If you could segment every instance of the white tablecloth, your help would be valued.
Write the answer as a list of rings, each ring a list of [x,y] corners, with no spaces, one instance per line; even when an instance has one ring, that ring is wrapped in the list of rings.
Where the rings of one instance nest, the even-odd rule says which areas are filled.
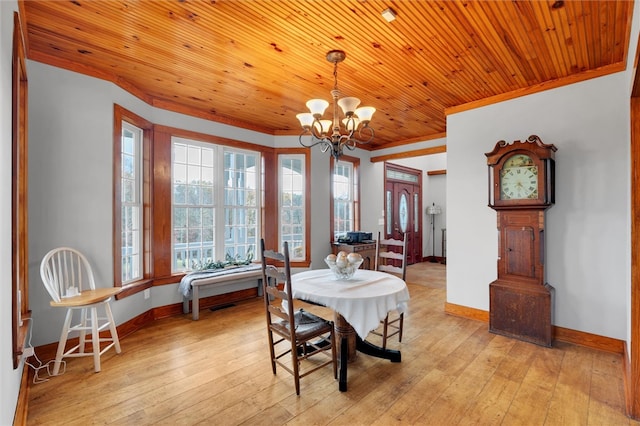
[[[377,328],[380,322],[390,311],[397,309],[403,313],[410,296],[405,282],[396,276],[382,272],[366,270],[358,270],[350,280],[337,280],[332,272],[328,269],[306,271],[292,275],[292,286],[294,298],[317,303],[331,308],[343,316],[361,338],[365,339],[369,332]]]

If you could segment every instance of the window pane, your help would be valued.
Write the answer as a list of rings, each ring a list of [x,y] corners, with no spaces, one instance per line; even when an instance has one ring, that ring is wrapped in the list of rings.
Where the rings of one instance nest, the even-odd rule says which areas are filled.
[[[143,247],[142,240],[142,188],[142,150],[143,130],[123,121],[120,148],[121,152],[120,161],[121,166],[120,173],[120,183],[121,193],[120,197],[121,235],[121,275],[120,279],[123,284],[142,278],[143,271],[141,251]]]
[[[172,272],[188,271],[201,265],[215,260],[214,256],[215,248],[215,196],[213,187],[215,174],[215,147],[195,142],[191,143],[175,140],[172,144],[172,171],[173,193],[172,225],[174,238],[172,250]]]
[[[235,259],[243,260],[248,257],[255,258],[258,243],[257,239],[259,234],[257,221],[258,213],[258,206],[255,193],[258,186],[257,175],[258,154],[235,150],[225,149],[224,155],[225,219],[225,254]]]
[[[334,241],[340,237],[345,236],[347,232],[356,231],[355,226],[356,208],[357,180],[355,174],[355,167],[354,163],[347,160],[342,160],[334,163],[334,171],[332,175],[333,193],[333,237]]]
[[[305,247],[305,236],[304,232],[305,226],[305,180],[304,159],[304,155],[282,155],[278,157],[280,161],[279,174],[281,183],[280,188],[281,193],[280,198],[280,247],[287,241],[289,245],[291,259],[296,260],[303,260],[306,258]]]

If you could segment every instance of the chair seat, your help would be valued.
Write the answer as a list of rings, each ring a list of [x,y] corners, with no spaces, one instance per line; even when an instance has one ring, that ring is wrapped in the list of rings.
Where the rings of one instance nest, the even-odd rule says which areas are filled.
[[[295,333],[297,340],[308,340],[313,337],[327,333],[331,331],[333,327],[333,324],[324,319],[309,312],[300,309],[294,313],[296,328]],[[279,334],[284,335],[290,335],[290,325],[288,321],[280,321],[272,323],[272,329]]]
[[[54,307],[80,307],[102,302],[121,292],[122,288],[100,288],[93,290],[87,290],[76,296],[63,298],[59,302],[53,301],[55,300],[50,301],[50,305]]]

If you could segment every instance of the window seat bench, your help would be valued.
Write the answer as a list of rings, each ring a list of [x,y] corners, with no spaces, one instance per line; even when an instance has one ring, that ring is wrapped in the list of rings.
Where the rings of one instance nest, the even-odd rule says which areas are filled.
[[[183,313],[189,313],[189,300],[192,299],[192,320],[199,320],[199,287],[214,286],[236,281],[247,281],[252,279],[256,280],[258,291],[258,295],[262,296],[262,268],[260,264],[251,264],[216,270],[208,270],[193,272],[188,274],[183,277],[178,287],[183,297]]]

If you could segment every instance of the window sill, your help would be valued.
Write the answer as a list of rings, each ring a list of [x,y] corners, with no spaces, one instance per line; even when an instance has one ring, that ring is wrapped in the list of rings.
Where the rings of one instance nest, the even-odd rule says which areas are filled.
[[[115,300],[120,300],[133,295],[137,293],[141,292],[153,286],[153,280],[149,279],[145,279],[147,280],[138,281],[134,283],[130,283],[122,286],[122,291],[115,296]]]

